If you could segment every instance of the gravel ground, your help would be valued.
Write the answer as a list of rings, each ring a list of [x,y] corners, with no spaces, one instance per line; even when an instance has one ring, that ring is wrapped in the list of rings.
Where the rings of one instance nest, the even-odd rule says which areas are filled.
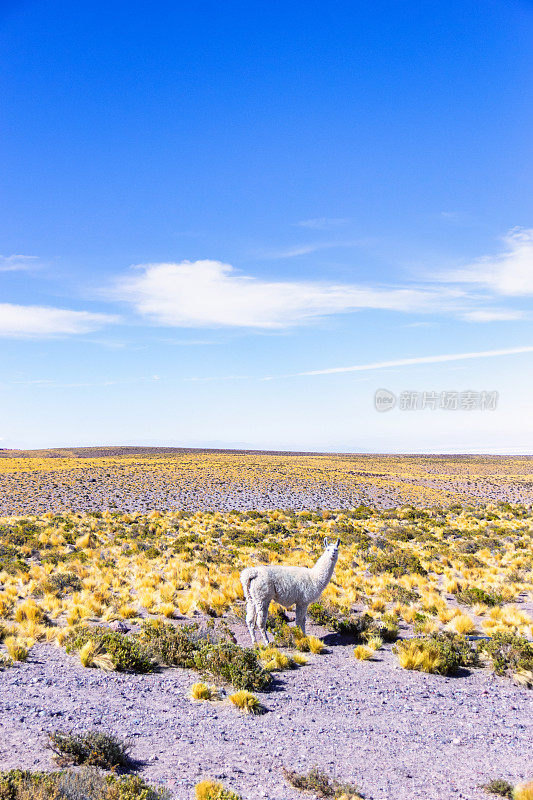
[[[0,768],[54,769],[51,753],[45,748],[46,731],[61,728],[100,728],[133,739],[133,756],[143,762],[142,775],[148,780],[168,787],[176,800],[191,800],[195,783],[204,777],[218,778],[248,800],[294,800],[302,795],[287,785],[280,771],[283,765],[303,772],[316,763],[337,778],[355,782],[368,800],[488,800],[479,785],[496,776],[516,782],[533,776],[533,694],[481,669],[452,679],[401,670],[387,645],[372,663],[355,661],[351,646],[341,644],[335,635],[326,635],[329,654],[311,657],[307,667],[279,674],[274,690],[261,696],[267,712],[259,717],[246,717],[228,703],[192,703],[186,695],[197,676],[190,671],[174,669],[142,676],[86,670],[62,650],[44,644],[32,648],[29,661],[0,673]],[[240,642],[247,643],[242,626],[232,626]],[[323,630],[311,626],[311,632],[324,634]]]
[[[533,457],[458,456],[402,456],[267,454],[236,451],[231,453],[213,451],[172,454],[154,450],[150,455],[62,459],[54,457],[24,462],[5,456],[0,458],[0,515],[39,514],[49,511],[98,511],[109,507],[128,512],[146,512],[156,509],[195,511],[220,510],[271,510],[280,508],[297,510],[344,509],[366,504],[382,509],[408,504],[419,506],[448,505],[454,502],[483,503],[500,500],[512,502],[533,503]]]

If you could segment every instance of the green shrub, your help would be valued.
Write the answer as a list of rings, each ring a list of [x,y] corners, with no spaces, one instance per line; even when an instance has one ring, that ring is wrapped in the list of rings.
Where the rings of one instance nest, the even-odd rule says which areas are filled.
[[[104,769],[127,769],[133,765],[128,753],[130,745],[113,735],[98,731],[77,732],[73,731],[56,731],[49,734],[48,746],[54,752],[57,761],[61,766],[86,764]]]
[[[310,770],[308,774],[300,774],[294,771],[283,768],[283,773],[286,779],[293,787],[303,791],[311,792],[320,798],[339,798],[342,796],[355,800],[361,797],[356,786],[331,780],[327,774],[315,766]]]
[[[310,652],[309,638],[304,635],[299,627],[295,626],[291,626],[285,622],[279,622],[272,630],[274,637],[274,644],[279,647],[290,649],[296,649],[302,652]]]
[[[94,641],[111,659],[116,670],[124,672],[145,673],[154,671],[157,667],[150,655],[143,647],[138,638],[97,626],[81,626],[72,632],[65,641],[65,650],[70,654],[80,650],[89,640]]]
[[[409,589],[403,586],[394,583],[390,583],[385,586],[385,594],[387,599],[392,602],[398,602],[402,604],[407,605],[417,602],[419,599],[419,595],[417,591],[413,589]]]
[[[206,644],[194,653],[194,661],[196,669],[204,676],[215,681],[220,680],[230,683],[239,689],[255,690],[260,691],[266,689],[272,681],[272,677],[262,666],[255,650],[241,647],[229,641],[221,641],[215,644]]]
[[[503,596],[496,592],[488,592],[476,586],[469,586],[458,590],[455,595],[458,602],[467,605],[474,605],[478,603],[490,606],[494,606],[501,605],[504,600]]]
[[[343,636],[351,638],[355,644],[364,642],[372,636],[379,636],[385,641],[389,642],[397,640],[398,628],[391,615],[384,615],[381,620],[375,620],[370,615],[365,613],[357,615],[353,614],[344,615],[325,606],[319,601],[308,606],[308,613],[316,623],[329,628]]]
[[[394,642],[398,639],[399,629],[396,618],[392,614],[386,613],[382,615],[380,620],[374,621],[378,628],[377,634],[386,642]]]
[[[76,592],[81,591],[83,587],[80,578],[74,573],[66,572],[64,573],[57,573],[48,577],[48,578],[42,585],[43,591],[48,591],[60,595],[66,594],[70,592]]]
[[[392,549],[369,557],[369,571],[373,574],[389,573],[396,577],[400,577],[407,574],[415,574],[426,575],[427,571],[423,568],[419,559],[412,553],[405,550],[397,549]]]
[[[494,794],[512,800],[513,796],[513,786],[508,781],[501,779],[493,779],[482,787],[485,792]]]
[[[308,614],[316,623],[324,627],[327,627],[333,630],[336,630],[336,625],[338,621],[338,616],[330,609],[320,602],[316,602],[308,605]]]
[[[165,623],[160,620],[151,620],[143,623],[142,629],[139,640],[144,649],[149,652],[157,661],[168,666],[175,666],[185,668],[195,668],[194,654],[206,643],[210,641],[207,633],[201,631],[197,623],[180,627],[176,627],[170,623]]]
[[[513,674],[522,670],[533,671],[533,645],[525,638],[506,631],[495,633],[491,639],[479,641],[477,645],[478,651],[483,653],[490,659],[494,672],[498,675]]]
[[[397,656],[400,663],[404,668],[444,675],[455,674],[460,667],[473,667],[478,665],[478,654],[465,636],[446,631],[423,637],[408,639],[397,644],[393,649]]]
[[[163,789],[153,788],[138,776],[105,776],[95,767],[82,767],[78,772],[64,771],[47,773],[16,770],[0,773],[0,800],[170,800],[170,793]]]

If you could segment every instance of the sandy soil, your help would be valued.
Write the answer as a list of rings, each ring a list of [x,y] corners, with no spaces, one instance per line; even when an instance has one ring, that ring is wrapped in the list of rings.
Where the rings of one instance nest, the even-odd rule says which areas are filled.
[[[267,712],[257,717],[244,716],[228,703],[191,703],[187,693],[197,674],[175,668],[144,676],[86,670],[62,650],[43,644],[33,648],[29,661],[0,673],[0,763],[3,768],[54,769],[50,752],[45,748],[46,730],[97,727],[133,739],[133,755],[144,763],[142,774],[148,780],[168,787],[177,800],[190,800],[195,782],[206,777],[219,779],[249,800],[293,800],[303,796],[286,784],[280,769],[284,765],[302,772],[317,764],[338,778],[355,782],[368,800],[487,800],[479,786],[491,778],[502,777],[514,783],[533,775],[533,694],[481,669],[452,679],[400,670],[388,644],[371,663],[355,661],[351,646],[341,643],[336,635],[325,635],[330,648],[327,655],[311,656],[309,665],[292,672],[279,673],[274,690],[260,696]],[[241,624],[232,625],[241,644],[248,643]],[[324,635],[324,630],[311,626],[312,632]]]

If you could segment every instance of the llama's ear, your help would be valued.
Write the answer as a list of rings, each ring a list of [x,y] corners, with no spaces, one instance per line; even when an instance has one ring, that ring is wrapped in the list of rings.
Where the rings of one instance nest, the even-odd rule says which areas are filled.
[[[324,537],[324,547],[327,548],[328,546],[328,541],[327,537]]]
[[[336,548],[338,548],[340,544],[340,539],[337,539],[335,545]]]

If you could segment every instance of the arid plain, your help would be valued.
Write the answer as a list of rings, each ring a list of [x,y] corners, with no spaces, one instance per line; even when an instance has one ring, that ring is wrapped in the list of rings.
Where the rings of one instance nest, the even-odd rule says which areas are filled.
[[[208,800],[292,800],[305,796],[390,800],[451,800],[506,796],[529,800],[527,781],[532,779],[533,687],[533,459],[528,457],[323,455],[319,454],[97,448],[66,451],[0,452],[0,770],[27,770],[0,777],[1,800],[91,795],[86,786],[101,780],[100,797],[113,800],[170,798]],[[294,628],[293,613],[271,606],[271,647],[250,650],[239,571],[245,566],[277,563],[310,566],[321,553],[324,537],[340,538],[340,557],[332,580],[311,613],[307,637]],[[103,771],[108,735],[129,743],[130,760]],[[85,734],[96,731],[100,736],[90,751],[82,748]]]

